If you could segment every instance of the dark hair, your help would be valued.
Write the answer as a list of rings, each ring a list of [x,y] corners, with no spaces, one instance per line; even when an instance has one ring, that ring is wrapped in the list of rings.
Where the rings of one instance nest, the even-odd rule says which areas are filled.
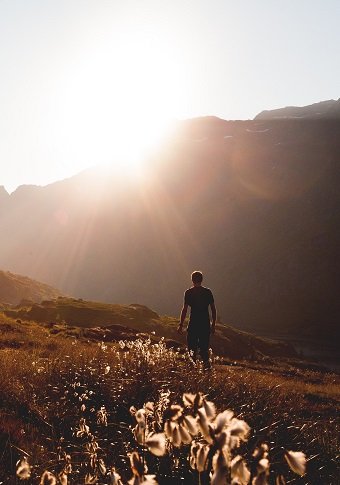
[[[191,276],[192,282],[197,284],[198,283],[202,283],[203,277],[203,275],[201,271],[194,271]]]

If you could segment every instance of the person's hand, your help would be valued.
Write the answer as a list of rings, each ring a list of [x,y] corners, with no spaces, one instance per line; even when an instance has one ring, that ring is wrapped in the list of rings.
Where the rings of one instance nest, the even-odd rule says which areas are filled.
[[[183,325],[181,324],[179,324],[177,328],[177,332],[180,334],[183,334]]]

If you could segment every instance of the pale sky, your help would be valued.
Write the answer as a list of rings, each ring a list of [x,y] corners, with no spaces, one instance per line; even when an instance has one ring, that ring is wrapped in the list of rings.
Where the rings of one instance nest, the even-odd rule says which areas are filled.
[[[135,157],[159,136],[168,120],[206,115],[214,115],[226,119],[250,119],[262,110],[292,105],[303,106],[317,101],[340,98],[340,0],[17,0],[0,0],[0,184],[11,192],[20,184],[47,184],[74,174],[89,166]]]

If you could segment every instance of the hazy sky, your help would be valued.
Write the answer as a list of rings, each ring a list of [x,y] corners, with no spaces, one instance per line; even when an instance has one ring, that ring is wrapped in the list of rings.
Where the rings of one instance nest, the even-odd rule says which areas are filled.
[[[292,105],[304,105],[323,100],[340,98],[340,0],[91,0],[0,0],[0,184],[12,191],[17,185],[27,183],[45,184],[73,174],[88,166],[104,163],[113,163],[117,158],[136,157],[146,139],[151,144],[169,119],[213,115],[228,119],[252,119],[260,110]]]

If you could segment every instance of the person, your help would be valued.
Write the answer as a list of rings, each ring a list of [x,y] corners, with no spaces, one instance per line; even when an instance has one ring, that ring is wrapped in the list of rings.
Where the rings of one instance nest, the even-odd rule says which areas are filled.
[[[185,291],[184,296],[184,302],[180,317],[180,322],[177,329],[179,333],[183,334],[183,327],[189,305],[190,307],[190,317],[187,332],[187,343],[188,349],[191,354],[194,361],[197,359],[197,353],[199,349],[205,370],[210,368],[209,355],[209,347],[210,335],[215,333],[216,313],[216,309],[213,295],[210,289],[202,286],[203,276],[202,272],[198,271],[194,271],[191,276],[193,286]],[[210,323],[209,306],[211,311],[211,321]]]

